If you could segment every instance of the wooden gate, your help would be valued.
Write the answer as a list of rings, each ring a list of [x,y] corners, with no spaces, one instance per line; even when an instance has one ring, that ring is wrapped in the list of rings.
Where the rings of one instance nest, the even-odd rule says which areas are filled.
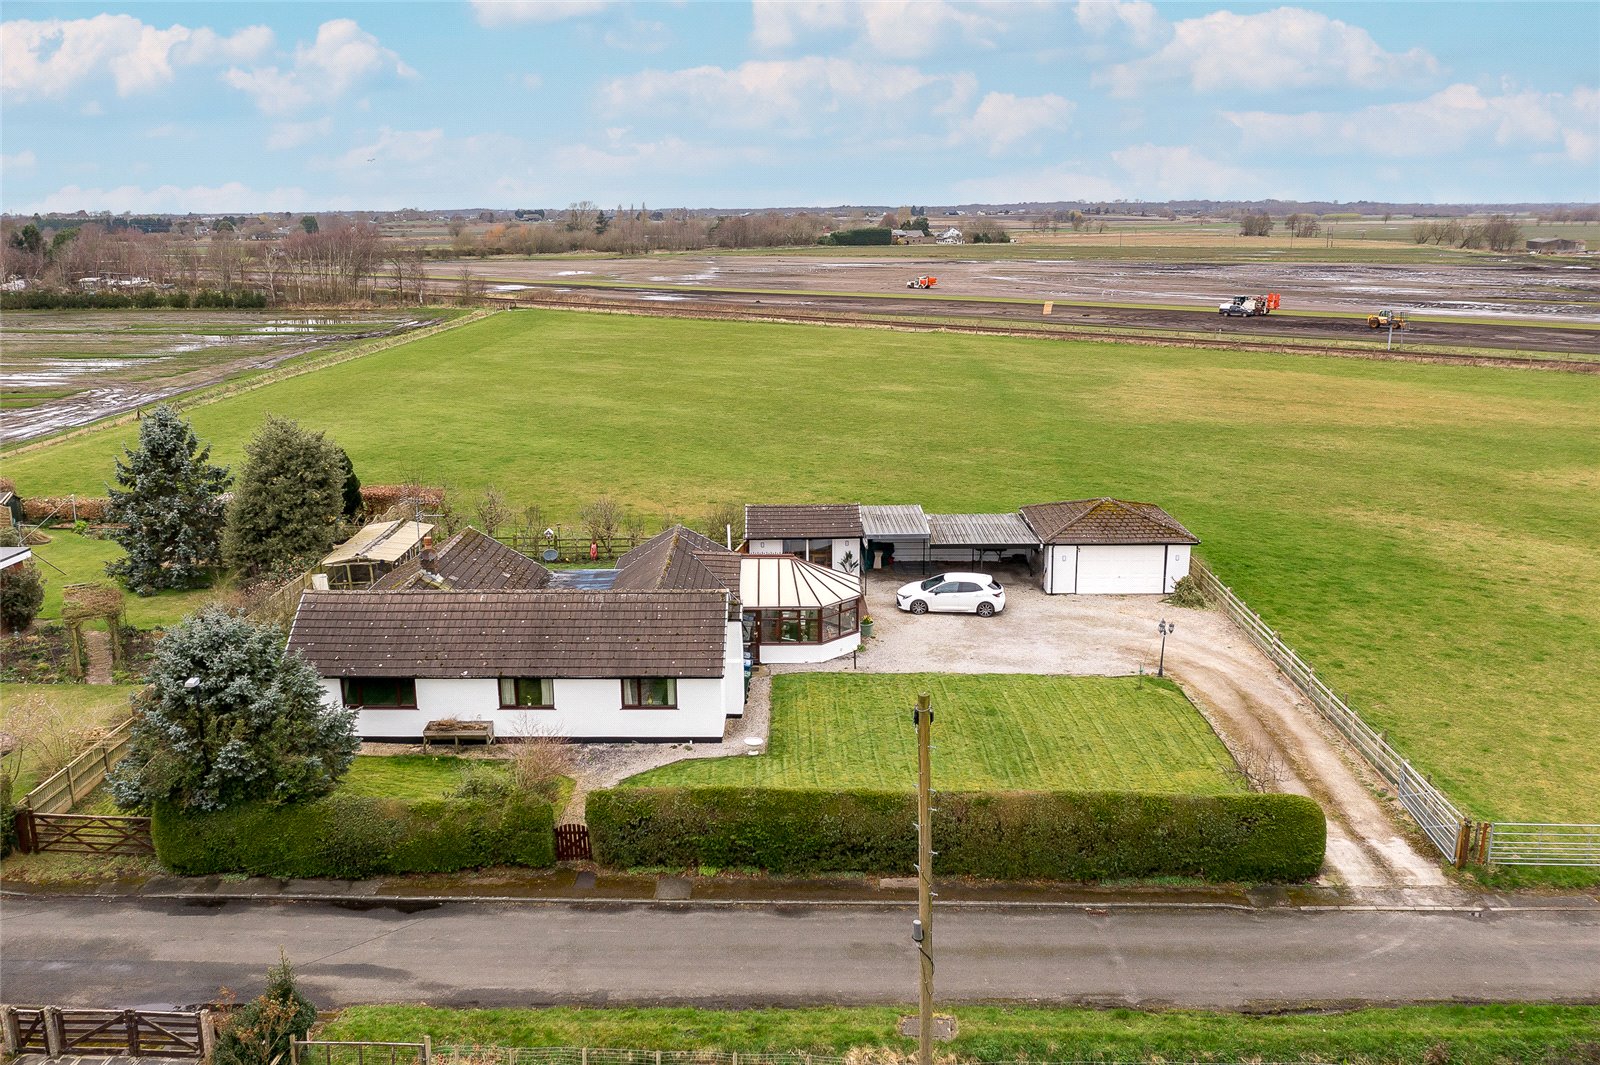
[[[154,852],[149,817],[99,815],[45,814],[22,808],[17,813],[16,825],[19,851],[28,852],[49,851],[103,854],[149,854]]]
[[[555,826],[556,854],[557,860],[589,860],[593,857],[589,831],[585,824],[569,823]]]
[[[212,1035],[211,1018],[207,1012],[191,1012],[100,1009],[27,1008],[5,1007],[1,1016],[7,1049],[11,1054],[42,1053],[50,1057],[75,1056],[117,1056],[177,1058],[205,1058],[209,1052]]]

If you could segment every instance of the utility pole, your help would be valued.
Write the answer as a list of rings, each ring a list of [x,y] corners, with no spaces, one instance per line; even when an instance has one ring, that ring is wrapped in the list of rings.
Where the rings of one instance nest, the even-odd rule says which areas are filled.
[[[919,917],[915,924],[913,937],[920,954],[919,1016],[919,1065],[933,1065],[933,941],[931,923],[933,849],[931,818],[931,726],[933,718],[929,694],[918,694],[913,714],[917,732],[918,762],[918,857]]]

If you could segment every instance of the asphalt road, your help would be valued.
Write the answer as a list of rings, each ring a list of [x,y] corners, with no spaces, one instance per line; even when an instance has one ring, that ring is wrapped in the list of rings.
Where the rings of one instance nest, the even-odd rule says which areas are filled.
[[[444,1005],[659,1003],[753,1005],[903,1002],[914,999],[916,983],[909,908],[676,909],[622,905],[409,904],[406,908],[352,908],[355,904],[7,898],[0,906],[0,999],[15,1003],[154,1007],[208,1002],[222,985],[252,995],[282,945],[320,1004],[421,1001]],[[1036,912],[947,910],[936,917],[939,1001],[1028,1000],[1045,1002],[1238,1008],[1312,1003],[1549,1000],[1600,1002],[1600,911],[1459,913],[1068,909]]]

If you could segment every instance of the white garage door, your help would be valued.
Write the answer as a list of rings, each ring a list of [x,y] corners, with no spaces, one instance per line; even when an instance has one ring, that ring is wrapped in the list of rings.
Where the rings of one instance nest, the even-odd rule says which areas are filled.
[[[1162,545],[1083,546],[1079,554],[1077,591],[1081,594],[1125,594],[1162,592],[1166,546]]]

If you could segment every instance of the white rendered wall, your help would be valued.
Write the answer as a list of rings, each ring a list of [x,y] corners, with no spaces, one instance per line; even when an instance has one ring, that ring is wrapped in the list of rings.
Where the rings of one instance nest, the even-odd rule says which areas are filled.
[[[497,737],[548,736],[576,739],[679,739],[720,740],[723,734],[729,697],[725,678],[682,678],[677,681],[677,708],[623,709],[620,678],[554,680],[554,710],[504,709],[499,707],[498,681],[493,678],[416,679],[416,709],[361,708],[357,714],[358,733],[364,738],[420,738],[427,722],[443,718],[493,721]],[[338,679],[321,680],[327,703],[339,706],[341,689]],[[742,659],[737,679],[742,709]]]
[[[783,553],[782,548],[783,541],[779,539],[775,540],[770,539],[760,540],[749,540],[749,554],[756,555],[771,555]]]
[[[1169,593],[1173,591],[1177,582],[1189,573],[1191,557],[1191,545],[1185,544],[1167,545],[1166,587],[1165,592]]]
[[[743,626],[741,621],[727,622],[725,633],[724,675],[722,679],[722,707],[726,716],[742,716],[744,711],[744,645]]]
[[[860,647],[860,633],[856,632],[836,640],[821,644],[795,644],[789,643],[769,644],[763,643],[760,648],[760,660],[766,664],[816,663],[828,661],[850,653]]]

